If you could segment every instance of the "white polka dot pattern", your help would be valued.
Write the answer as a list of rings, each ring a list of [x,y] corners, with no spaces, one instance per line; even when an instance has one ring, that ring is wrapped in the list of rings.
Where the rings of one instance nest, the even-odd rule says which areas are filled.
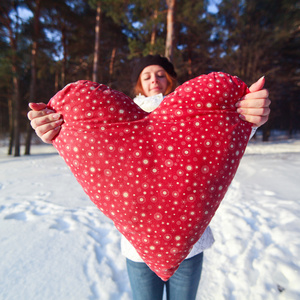
[[[105,86],[87,81],[80,81],[68,85],[51,99],[48,105],[63,114],[65,122],[60,133],[54,141],[54,145],[66,162],[87,194],[103,213],[113,220],[117,228],[133,245],[139,254],[152,270],[164,280],[169,279],[187,255],[194,244],[200,237],[209,223],[225,194],[234,176],[245,149],[252,126],[239,118],[235,108],[235,102],[247,92],[247,86],[239,79],[223,73],[211,73],[191,80],[182,85],[166,98],[156,110],[149,114],[143,111],[128,97]]]

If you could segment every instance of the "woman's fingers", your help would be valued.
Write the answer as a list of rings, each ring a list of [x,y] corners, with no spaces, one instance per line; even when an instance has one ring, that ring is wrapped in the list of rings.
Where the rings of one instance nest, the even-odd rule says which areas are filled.
[[[59,125],[53,129],[49,129],[48,125],[41,125],[43,126],[39,126],[35,131],[36,133],[39,137],[44,143],[48,143],[51,144],[53,139],[54,139],[61,129],[61,126]]]
[[[269,117],[270,111],[269,105],[270,107],[271,102],[269,98],[269,93],[267,89],[258,89],[263,87],[264,81],[264,77],[255,83],[251,87],[253,92],[248,93],[243,97],[236,103],[237,111],[242,119],[251,123],[258,127],[262,125],[267,122]]]
[[[52,141],[59,132],[61,128],[63,121],[61,114],[57,113],[50,109],[43,103],[30,103],[29,106],[32,110],[28,112],[28,119],[32,122],[30,122],[32,127],[35,131],[37,135],[43,142],[48,143],[52,143]]]
[[[55,121],[49,122],[41,123],[38,125],[36,125],[38,119],[34,119],[31,123],[32,128],[34,129],[39,136],[44,134],[51,130],[55,129],[63,123],[63,120],[61,119]]]
[[[270,113],[270,109],[271,108],[267,107],[251,108],[253,107],[249,108],[239,108],[238,107],[237,112],[244,115],[259,116],[268,116]]]
[[[33,120],[33,119],[45,116],[52,114],[53,114],[56,112],[46,107],[45,107],[38,110],[32,110],[28,112],[27,116],[29,120]]]
[[[269,108],[269,107],[271,103],[272,102],[268,99],[270,98],[259,98],[261,99],[256,99],[242,100],[238,102],[237,101],[236,107],[243,109],[250,108]]]
[[[60,118],[60,114],[50,114],[52,115],[45,116],[38,118],[36,118],[31,121],[31,125],[34,130],[39,138],[46,143],[51,143],[54,138],[59,132],[61,128],[61,123],[62,125],[64,119]]]
[[[258,91],[250,93],[249,93],[243,96],[240,100],[240,101],[247,100],[264,99],[268,99],[269,95],[269,91],[267,89],[263,89]]]
[[[48,115],[38,114],[42,112],[33,112],[33,116],[32,118],[28,117],[31,121],[31,125],[33,129],[37,129],[40,126],[48,124],[48,125],[50,124],[53,128],[57,126],[57,122],[60,122],[60,124],[62,123],[62,119],[60,114],[56,113],[52,113]]]
[[[259,127],[266,123],[268,120],[269,115],[265,116],[249,115],[244,115],[240,114],[240,117],[241,119],[253,124],[255,127]]]
[[[270,112],[270,108],[269,107],[271,102],[268,98],[266,99],[260,99],[244,100],[239,103],[237,111],[242,119],[251,123],[258,127],[266,123],[269,117]]]
[[[33,110],[41,110],[46,108],[47,106],[46,104],[41,102],[42,103],[29,103],[29,107]]]
[[[265,82],[265,77],[263,76],[259,79],[249,87],[249,89],[251,93],[254,92],[258,91],[263,89]]]

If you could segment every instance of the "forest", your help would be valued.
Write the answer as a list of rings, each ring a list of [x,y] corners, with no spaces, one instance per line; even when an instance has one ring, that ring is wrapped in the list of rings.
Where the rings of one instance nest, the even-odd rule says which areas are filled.
[[[238,76],[245,82],[250,85],[264,75],[272,103],[269,121],[259,129],[263,131],[263,140],[268,141],[273,130],[285,130],[290,138],[300,129],[300,0],[149,0],[5,0],[0,5],[0,139],[8,141],[8,155],[20,156],[21,145],[25,145],[25,155],[29,155],[33,131],[30,126],[27,116],[29,102],[48,102],[51,97],[68,83],[83,79],[100,82],[131,96],[131,68],[133,59],[150,54],[160,54],[169,58],[174,64],[180,83],[202,74],[214,71],[222,71]]]

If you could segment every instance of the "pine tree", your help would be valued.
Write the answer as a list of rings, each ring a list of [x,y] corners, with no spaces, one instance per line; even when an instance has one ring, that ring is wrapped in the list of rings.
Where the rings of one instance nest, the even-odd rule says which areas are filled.
[[[21,106],[19,68],[20,70],[20,63],[18,55],[19,47],[19,33],[21,25],[21,20],[17,9],[19,3],[16,1],[4,1],[6,2],[1,4],[0,20],[1,24],[1,35],[2,35],[8,38],[10,49],[10,53],[8,57],[11,69],[13,89],[13,93],[11,98],[10,111],[9,109],[10,117],[10,141],[9,145],[8,154],[11,155],[14,148],[14,156],[20,156],[20,116]]]
[[[34,12],[34,17],[32,41],[31,58],[31,76],[30,83],[29,98],[29,102],[36,102],[37,78],[37,66],[38,44],[38,40],[40,28],[40,18],[41,0],[36,0],[32,3],[33,5],[32,7],[30,2],[29,6],[31,7]],[[27,125],[25,145],[25,155],[29,155],[30,153],[31,139],[32,133],[32,129],[29,123]]]

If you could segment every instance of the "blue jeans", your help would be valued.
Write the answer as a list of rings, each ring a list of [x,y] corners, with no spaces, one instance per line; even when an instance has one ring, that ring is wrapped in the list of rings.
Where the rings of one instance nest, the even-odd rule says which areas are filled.
[[[184,260],[171,278],[166,282],[160,279],[145,263],[139,262],[134,262],[128,259],[127,260],[127,269],[132,290],[133,300],[162,300],[163,296],[164,286],[166,286],[167,300],[194,300],[196,296],[201,275],[203,259],[203,252],[193,257],[185,260]]]

